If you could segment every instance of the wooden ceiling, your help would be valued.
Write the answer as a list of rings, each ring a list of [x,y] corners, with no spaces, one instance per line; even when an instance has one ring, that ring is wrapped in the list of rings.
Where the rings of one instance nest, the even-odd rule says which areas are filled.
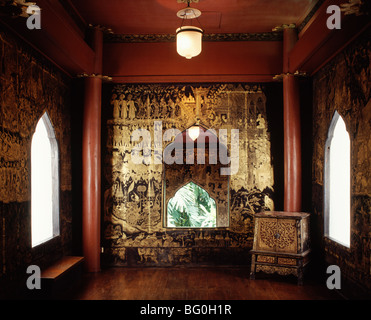
[[[304,72],[309,76],[313,75],[348,44],[371,25],[369,15],[342,14],[341,30],[331,30],[325,26],[329,15],[326,11],[330,5],[341,5],[351,0],[200,0],[190,5],[202,11],[199,22],[204,30],[203,50],[200,55],[190,60],[184,59],[177,54],[174,33],[182,22],[175,14],[181,9],[186,7],[188,3],[180,3],[175,0],[36,0],[41,9],[41,30],[29,30],[26,26],[25,18],[0,17],[0,22],[19,36],[71,77],[94,73],[95,53],[87,36],[91,31],[90,25],[112,29],[113,35],[105,34],[103,46],[103,75],[112,77],[115,82],[208,82],[216,81],[245,82],[272,82],[275,76],[283,73],[283,32],[272,32],[272,28],[286,24],[295,24],[298,30],[298,40],[289,54],[289,69],[291,73]],[[139,37],[144,41],[136,41]]]
[[[202,0],[195,3],[191,3],[191,7],[201,10],[202,14],[195,25],[199,22],[206,33],[254,33],[269,32],[276,26],[293,23],[299,26],[318,1],[316,0]],[[77,13],[84,22],[96,25],[101,25],[111,29],[118,34],[171,34],[180,26],[181,20],[176,15],[177,11],[186,7],[187,3],[178,3],[178,0],[78,0],[74,0],[69,3],[75,8]]]

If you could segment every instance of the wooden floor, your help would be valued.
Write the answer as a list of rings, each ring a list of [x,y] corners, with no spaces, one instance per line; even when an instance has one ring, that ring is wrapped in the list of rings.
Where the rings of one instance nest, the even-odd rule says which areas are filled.
[[[338,294],[326,288],[325,283],[318,283],[306,278],[303,286],[298,286],[294,277],[282,277],[258,273],[255,280],[249,280],[248,270],[243,268],[110,268],[97,273],[84,275],[81,287],[70,299],[83,300],[337,300],[341,299]]]

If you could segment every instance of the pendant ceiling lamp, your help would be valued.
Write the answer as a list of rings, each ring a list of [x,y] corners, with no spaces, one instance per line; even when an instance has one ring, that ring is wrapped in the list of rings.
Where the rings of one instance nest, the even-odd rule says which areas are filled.
[[[203,30],[200,28],[194,26],[188,25],[183,26],[184,22],[187,20],[199,19],[197,18],[201,15],[201,11],[195,8],[191,8],[188,0],[188,6],[185,8],[177,12],[177,16],[182,19],[182,25],[176,31],[176,38],[177,50],[178,54],[188,59],[190,59],[200,54],[202,50],[202,38]]]
[[[188,131],[188,136],[194,141],[199,137],[201,129],[200,124],[200,119],[197,114],[196,117],[196,121],[189,129],[188,127],[187,133]]]
[[[191,127],[188,130],[188,134],[190,138],[194,141],[199,137],[200,133],[200,127],[199,125],[195,125]]]

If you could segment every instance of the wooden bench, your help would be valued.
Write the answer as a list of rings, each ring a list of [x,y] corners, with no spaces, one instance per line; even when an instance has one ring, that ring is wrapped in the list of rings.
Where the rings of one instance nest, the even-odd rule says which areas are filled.
[[[47,298],[51,299],[60,298],[64,296],[67,292],[71,292],[80,284],[82,276],[82,272],[83,262],[84,258],[75,256],[65,256],[49,267],[44,270],[41,270],[41,288],[42,298]]]

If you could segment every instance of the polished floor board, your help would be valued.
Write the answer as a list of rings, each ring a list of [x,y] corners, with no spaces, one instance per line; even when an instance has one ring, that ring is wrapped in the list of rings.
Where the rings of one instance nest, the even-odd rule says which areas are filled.
[[[340,299],[339,295],[325,287],[325,283],[318,283],[312,280],[306,280],[303,286],[297,286],[295,278],[264,275],[257,274],[257,280],[250,280],[247,268],[109,268],[97,273],[84,275],[81,287],[71,298],[78,300],[331,300]]]

